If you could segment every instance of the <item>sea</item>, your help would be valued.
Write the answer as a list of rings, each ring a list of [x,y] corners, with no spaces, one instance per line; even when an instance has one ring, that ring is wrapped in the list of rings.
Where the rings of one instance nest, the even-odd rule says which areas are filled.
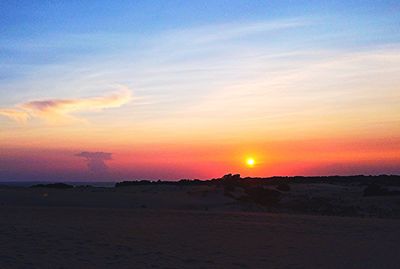
[[[4,182],[0,182],[0,186],[19,187],[28,187],[39,184],[41,184],[60,183],[60,182],[40,181],[8,181]],[[62,182],[64,183],[75,186],[82,186],[89,185],[95,187],[101,187],[110,188],[114,187],[116,182],[112,181],[97,182],[89,181],[78,181],[74,182]]]

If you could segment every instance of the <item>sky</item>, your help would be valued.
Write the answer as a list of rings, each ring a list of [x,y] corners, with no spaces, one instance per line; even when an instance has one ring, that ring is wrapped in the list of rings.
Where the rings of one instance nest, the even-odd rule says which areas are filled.
[[[400,3],[396,1],[195,1],[12,1],[2,0],[0,8],[0,181],[110,181],[148,179],[216,178],[228,173],[239,173],[243,176],[383,174],[400,174]],[[248,159],[253,159],[255,164],[247,165]]]

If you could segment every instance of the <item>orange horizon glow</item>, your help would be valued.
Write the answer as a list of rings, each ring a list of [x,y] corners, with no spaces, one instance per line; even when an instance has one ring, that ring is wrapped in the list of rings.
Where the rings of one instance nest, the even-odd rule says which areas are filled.
[[[37,175],[47,170],[46,178],[64,174],[69,175],[74,178],[85,178],[89,180],[158,179],[174,180],[184,178],[198,178],[202,179],[215,178],[230,173],[238,173],[244,176],[255,176],[259,177],[295,175],[371,174],[396,173],[400,159],[400,150],[392,145],[400,145],[400,139],[392,139],[389,143],[386,139],[354,140],[320,140],[278,141],[244,145],[240,143],[215,144],[169,144],[165,143],[153,144],[133,144],[123,147],[101,146],[101,151],[112,153],[112,160],[105,161],[109,171],[105,174],[88,172],[87,160],[74,156],[82,151],[95,152],[99,151],[98,147],[76,148],[66,146],[65,148],[40,146],[34,147],[2,147],[2,160],[13,160],[14,169],[11,164],[6,167],[10,170],[15,169],[24,171],[31,175]],[[248,159],[253,159],[254,163],[249,165]]]

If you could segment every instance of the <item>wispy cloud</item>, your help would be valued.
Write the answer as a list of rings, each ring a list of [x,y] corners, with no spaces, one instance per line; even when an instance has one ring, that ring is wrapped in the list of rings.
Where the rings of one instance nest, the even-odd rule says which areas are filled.
[[[302,18],[272,21],[264,21],[240,23],[233,23],[217,24],[206,26],[193,27],[184,29],[180,29],[171,31],[167,31],[160,37],[168,43],[170,42],[177,43],[185,43],[195,45],[218,42],[239,38],[246,36],[254,35],[276,31],[293,28],[303,27],[311,24],[311,20],[307,20]]]
[[[12,69],[24,74],[24,79],[3,86],[0,90],[11,94],[22,89],[28,95],[41,94],[47,85],[56,85],[50,92],[56,96],[70,95],[73,88],[83,88],[87,91],[96,90],[98,86],[123,81],[124,85],[137,89],[135,97],[149,102],[138,104],[142,108],[134,115],[149,117],[165,116],[181,107],[190,106],[194,100],[200,100],[216,88],[240,79],[250,73],[257,67],[247,63],[252,55],[261,53],[258,46],[272,54],[269,43],[272,39],[271,36],[282,35],[288,31],[306,28],[314,23],[308,18],[289,18],[284,20],[235,22],[200,25],[166,30],[153,35],[140,36],[123,34],[57,35],[31,42],[18,43],[22,51],[32,51],[25,46],[36,46],[32,50],[47,53],[54,47],[59,62],[34,64],[34,73],[31,67],[23,63],[18,66],[18,61],[13,61]],[[32,100],[14,107],[6,107],[26,116],[20,117],[22,122],[32,118],[40,118],[50,121],[58,121],[62,118],[71,118],[72,113],[83,111],[82,106],[87,107],[87,100],[63,99]],[[73,57],[63,50],[57,50],[66,45],[80,52]],[[257,44],[250,45],[250,41],[255,39]],[[130,113],[122,113],[121,117],[125,117]],[[96,44],[97,49],[92,49],[92,44]],[[68,61],[61,57],[64,53]],[[2,104],[7,104],[7,100],[3,100]],[[86,43],[85,49],[80,48]],[[17,45],[13,42],[14,50]]]
[[[88,111],[98,111],[109,108],[114,108],[122,106],[131,100],[131,91],[124,87],[123,88],[108,95],[88,98],[66,99],[51,99],[30,101],[19,104],[12,108],[8,108],[0,109],[0,115],[2,115],[19,122],[25,122],[32,118],[40,118],[49,121],[58,120],[68,118],[74,118],[70,115],[75,112]]]
[[[0,109],[0,115],[4,116],[21,123],[26,122],[30,117],[30,116],[27,112],[18,110],[16,109]]]
[[[396,87],[399,81],[399,44],[366,46],[356,49],[348,45],[348,33],[326,31],[326,26],[331,22],[310,18],[295,18],[275,21],[256,21],[244,23],[233,22],[173,29],[142,37],[123,35],[113,39],[119,43],[109,47],[107,36],[86,37],[90,44],[98,42],[105,50],[78,60],[54,66],[39,66],[25,80],[0,89],[5,92],[14,93],[23,88],[27,95],[37,95],[45,85],[57,85],[52,92],[55,96],[64,96],[72,94],[71,89],[82,88],[89,92],[98,90],[99,85],[120,82],[135,89],[135,108],[125,106],[118,110],[118,119],[109,113],[104,113],[101,118],[108,128],[119,128],[139,132],[150,129],[142,126],[158,127],[165,136],[168,131],[172,134],[187,132],[189,123],[194,133],[199,134],[201,130],[209,134],[208,130],[223,125],[225,130],[246,124],[246,131],[281,135],[296,132],[308,124],[325,133],[326,126],[345,126],[349,129],[362,128],[376,122],[397,122],[399,96]],[[114,102],[105,101],[107,96],[79,99],[47,99],[27,102],[14,107],[1,110],[1,114],[20,122],[37,118],[53,121],[78,115],[82,112],[120,106]],[[220,134],[226,136],[227,130]],[[2,102],[7,104],[7,97]]]

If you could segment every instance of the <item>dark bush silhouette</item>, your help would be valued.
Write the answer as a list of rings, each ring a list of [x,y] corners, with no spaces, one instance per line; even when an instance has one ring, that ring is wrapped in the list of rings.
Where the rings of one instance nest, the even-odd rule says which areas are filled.
[[[224,175],[221,179],[222,180],[239,180],[241,179],[240,174],[228,174]]]
[[[74,187],[75,186],[63,183],[51,183],[49,184],[40,184],[32,185],[31,188],[45,188],[62,189],[69,189]]]
[[[377,196],[386,195],[387,190],[383,188],[379,185],[374,183],[370,184],[364,189],[363,195],[366,196]]]
[[[142,180],[138,181],[127,181],[117,182],[115,185],[115,187],[126,187],[130,186],[147,185],[151,185],[152,183],[151,181],[145,180]]]
[[[259,186],[276,186],[283,183],[286,184],[291,183],[289,184],[318,183],[341,184],[359,183],[362,185],[371,184],[376,182],[385,186],[400,186],[400,176],[396,175],[362,176],[364,175],[342,176],[322,176],[306,177],[302,176],[286,177],[278,176],[262,178],[258,177],[253,178],[249,177],[243,178],[238,174],[227,174],[222,177],[208,180],[198,180],[182,179],[179,181],[164,181],[160,180],[156,181],[142,180],[117,182],[114,187],[121,187],[143,185],[174,185],[178,186],[197,185],[206,185],[210,186],[212,185],[220,187],[230,186],[243,188]]]
[[[224,195],[229,197],[234,198],[234,194],[233,196],[232,191],[233,193],[236,189],[236,187],[232,185],[226,185],[228,186],[224,186]]]
[[[276,188],[277,190],[286,192],[291,190],[290,185],[286,183],[282,183],[278,184]]]
[[[400,192],[398,191],[390,191],[385,188],[382,187],[382,186],[375,183],[371,183],[373,184],[369,184],[364,190],[363,195],[366,196],[385,196],[396,195],[400,195]]]
[[[236,187],[244,187],[245,183],[246,184],[245,180],[241,179],[240,174],[228,174],[226,175],[225,175],[215,183],[219,184],[222,184],[224,187],[224,189],[230,191],[234,191]]]
[[[87,185],[81,185],[75,186],[75,188],[82,189],[91,188],[95,188],[91,185],[85,184]]]
[[[232,185],[228,184],[230,185],[225,185],[224,187],[224,191],[230,192],[234,192],[236,190],[236,186],[234,185]]]
[[[279,191],[268,189],[266,189],[262,187],[255,187],[251,188],[247,188],[245,191],[246,195],[241,197],[240,200],[242,201],[249,202],[253,202],[262,205],[266,206],[273,205],[277,204],[280,200],[281,198],[281,194]]]
[[[209,185],[211,184],[209,180],[200,180],[196,179],[192,180],[184,179],[182,179],[178,181],[165,181],[159,180],[155,181],[145,180],[127,181],[117,182],[114,187],[127,187],[134,186],[153,185],[173,185],[177,186],[194,185]]]

